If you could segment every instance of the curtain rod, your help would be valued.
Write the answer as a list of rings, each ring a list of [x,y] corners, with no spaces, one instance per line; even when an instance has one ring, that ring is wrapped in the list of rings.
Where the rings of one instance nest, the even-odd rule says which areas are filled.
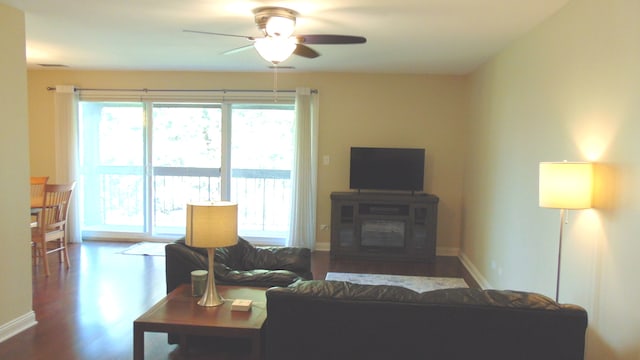
[[[297,90],[267,90],[261,89],[257,90],[241,89],[197,89],[193,90],[185,89],[149,89],[145,88],[139,89],[111,89],[89,88],[74,88],[74,91],[129,91],[146,92],[144,93],[153,92],[210,92],[233,93],[251,92],[266,93],[271,93],[275,92],[280,93],[295,93]],[[46,89],[49,91],[57,90],[55,86],[48,86]],[[311,89],[311,93],[318,93],[318,89]]]

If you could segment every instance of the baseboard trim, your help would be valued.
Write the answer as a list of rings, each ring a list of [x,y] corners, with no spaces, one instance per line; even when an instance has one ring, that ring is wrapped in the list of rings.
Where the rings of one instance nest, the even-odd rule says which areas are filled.
[[[490,289],[494,287],[487,281],[477,268],[465,254],[462,251],[459,256],[460,261],[474,279],[482,289]]]
[[[0,343],[14,336],[23,331],[36,325],[37,323],[35,314],[34,310],[27,313],[11,321],[0,326]]]
[[[460,249],[459,248],[451,247],[437,247],[436,250],[436,256],[453,256],[458,257],[460,253]]]

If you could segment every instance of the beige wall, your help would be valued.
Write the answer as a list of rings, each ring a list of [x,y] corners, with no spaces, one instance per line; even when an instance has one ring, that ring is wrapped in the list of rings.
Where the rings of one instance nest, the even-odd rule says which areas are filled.
[[[640,239],[640,140],[640,24],[637,20],[640,4],[638,0],[573,0],[557,14],[473,74],[469,151],[466,157],[463,239],[463,258],[487,285],[499,288],[534,290],[554,297],[559,228],[559,210],[538,208],[538,165],[540,161],[587,160],[596,161],[597,200],[595,209],[571,212],[569,222],[565,229],[560,301],[580,304],[588,310],[590,321],[586,359],[640,359],[640,314],[637,310],[640,294],[638,283]]]
[[[0,124],[0,163],[2,167],[0,174],[1,193],[0,210],[0,229],[2,229],[2,240],[0,244],[0,301],[0,341],[26,326],[32,325],[35,320],[32,310],[31,267],[29,220],[29,184],[27,94],[27,80],[26,76],[24,14],[17,10],[0,4],[0,47],[2,51],[0,58],[0,77],[3,81],[3,85],[0,89]]]
[[[320,94],[319,154],[330,157],[330,165],[319,165],[317,225],[330,224],[330,192],[348,190],[349,148],[353,145],[424,147],[427,151],[425,191],[438,195],[441,199],[439,210],[438,247],[440,253],[457,254],[460,238],[462,175],[465,135],[464,126],[467,115],[468,82],[465,77],[445,76],[383,75],[323,73],[319,74],[280,72],[278,80],[279,89],[292,89],[301,85],[318,89]],[[52,174],[54,170],[53,142],[47,134],[53,132],[53,92],[45,90],[47,86],[72,85],[82,88],[216,89],[272,89],[274,75],[268,72],[255,74],[192,72],[115,72],[30,70],[28,74],[31,148],[31,170],[38,174]],[[318,249],[328,249],[330,231],[318,231]]]

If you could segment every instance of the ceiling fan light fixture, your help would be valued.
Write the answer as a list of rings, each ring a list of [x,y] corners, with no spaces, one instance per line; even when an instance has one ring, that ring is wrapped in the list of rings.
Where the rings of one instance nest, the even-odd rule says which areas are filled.
[[[227,51],[222,54],[230,54],[254,47],[261,57],[275,65],[287,60],[292,54],[309,59],[317,58],[320,54],[307,45],[332,44],[359,44],[366,43],[366,38],[360,36],[342,35],[320,34],[293,35],[296,22],[296,18],[300,15],[295,11],[287,8],[272,6],[266,6],[253,9],[255,24],[264,37],[260,37],[212,32],[192,30],[183,30],[187,32],[242,38],[251,41],[252,45],[244,46]]]
[[[296,43],[295,38],[266,36],[265,38],[259,38],[255,40],[254,46],[259,54],[266,60],[274,64],[277,64],[288,59],[296,48],[297,44]]]
[[[266,34],[273,37],[282,37],[286,38],[290,37],[293,33],[295,26],[295,18],[291,18],[276,16],[272,16],[267,20],[265,28]]]

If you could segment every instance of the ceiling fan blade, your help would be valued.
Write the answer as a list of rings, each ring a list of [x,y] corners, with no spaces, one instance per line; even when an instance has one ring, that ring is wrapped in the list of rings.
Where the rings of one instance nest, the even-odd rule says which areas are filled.
[[[240,52],[253,48],[255,46],[252,44],[248,45],[228,50],[222,53],[224,55],[228,55]]]
[[[315,58],[321,55],[318,52],[311,48],[305,45],[301,44],[297,44],[295,49],[293,53],[299,56],[301,56],[307,58]]]
[[[297,35],[296,37],[299,43],[304,44],[355,44],[366,43],[366,38],[361,36],[339,35],[312,34],[311,34],[307,35]]]
[[[233,34],[220,33],[212,32],[201,31],[193,30],[183,29],[183,32],[196,33],[200,34],[213,35],[223,36],[234,37],[244,38],[252,41],[256,39],[255,38],[250,36],[239,35]]]

